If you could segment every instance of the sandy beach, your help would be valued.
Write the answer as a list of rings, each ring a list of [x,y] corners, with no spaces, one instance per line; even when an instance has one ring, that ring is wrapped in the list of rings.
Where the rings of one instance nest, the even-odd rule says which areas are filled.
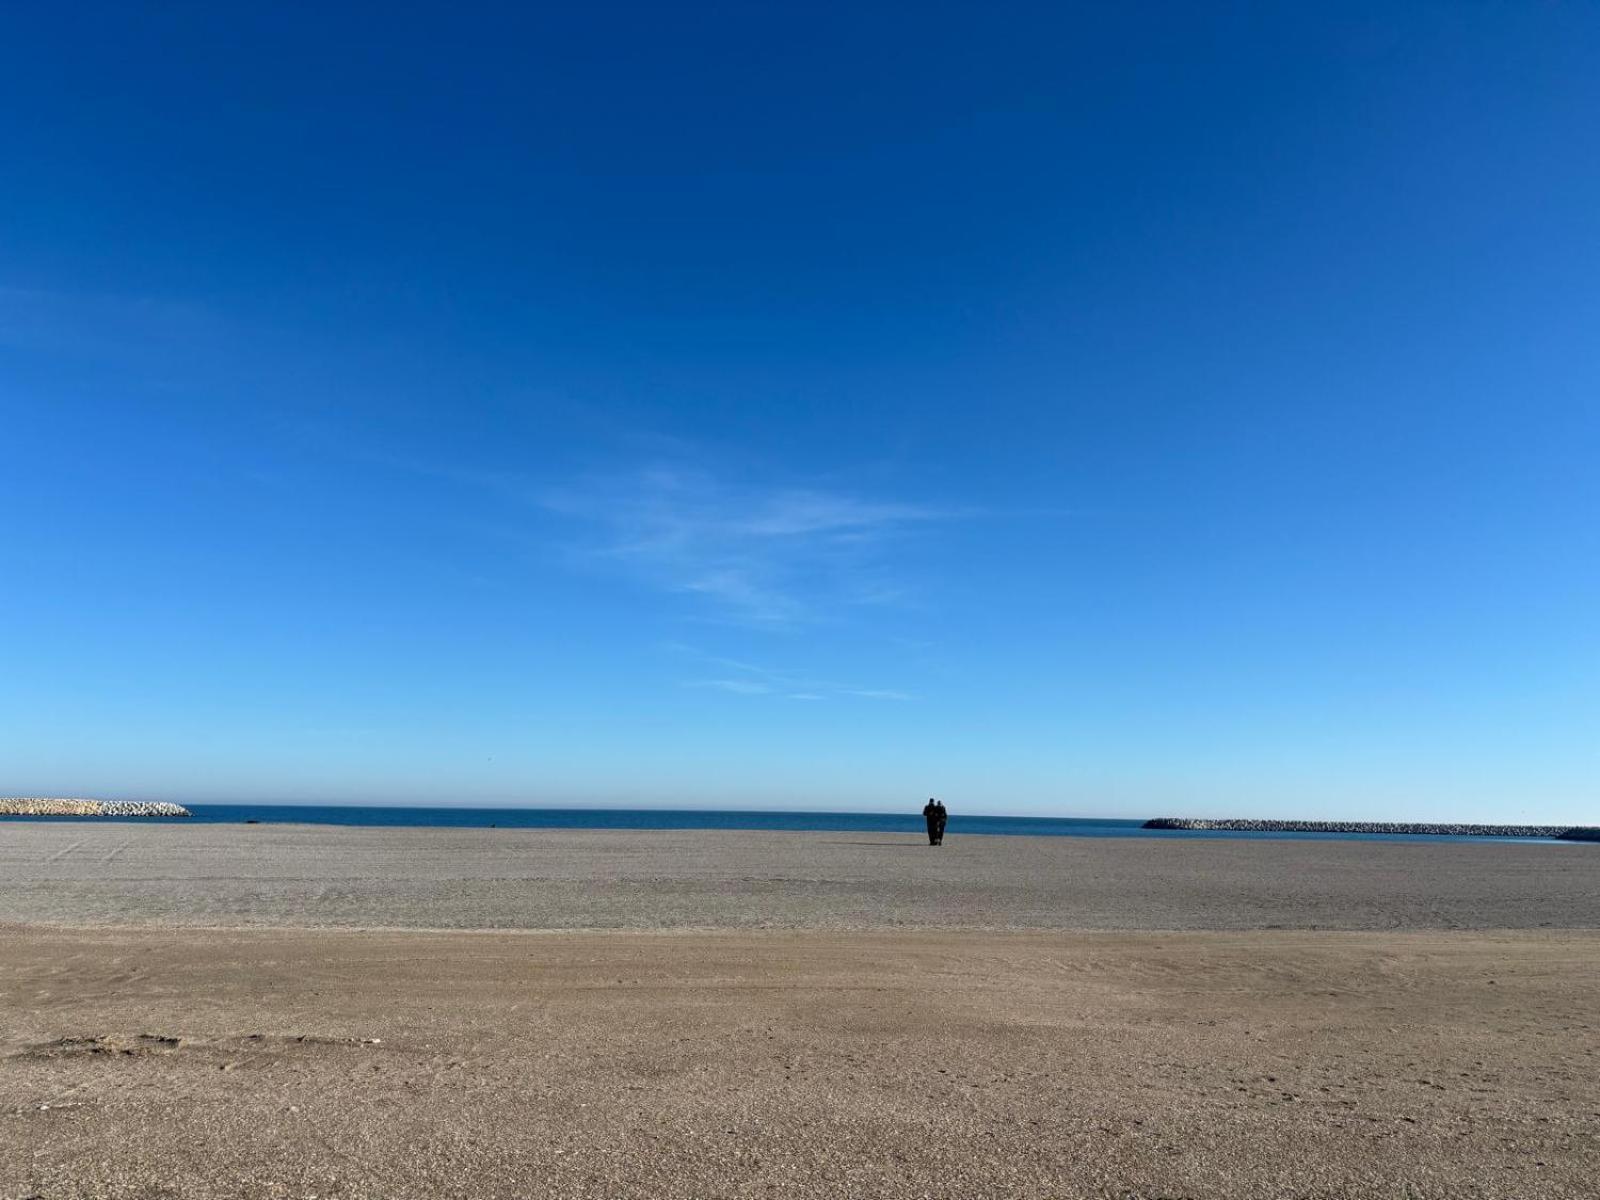
[[[1591,1014],[1600,976],[1600,859],[1586,846],[967,838],[936,851],[887,835],[397,830],[5,823],[0,832],[0,1197],[1119,1197],[1556,1197],[1589,1195],[1600,1160],[1600,1025]]]
[[[440,829],[264,825],[0,822],[0,911],[17,921],[87,924],[505,929],[1102,929],[1523,929],[1600,927],[1600,846],[1579,844],[958,836],[936,850],[918,838],[893,834],[535,829]]]

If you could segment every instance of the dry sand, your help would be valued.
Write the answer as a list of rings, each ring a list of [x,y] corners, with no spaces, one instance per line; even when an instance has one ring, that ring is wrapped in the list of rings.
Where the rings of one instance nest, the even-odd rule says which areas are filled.
[[[1596,933],[1597,847],[964,839],[936,851],[869,834],[628,834],[35,825],[0,826],[0,990],[0,1197],[857,1197],[1592,1197],[1600,1170],[1600,933]],[[280,928],[316,925],[621,926],[607,933]],[[1265,930],[1271,924],[1342,925],[1357,932]]]
[[[380,829],[281,825],[166,825],[0,822],[0,916],[27,922],[539,929],[750,928],[871,929],[890,927],[1060,929],[1329,929],[1571,928],[1600,926],[1600,844],[1451,842],[1427,843],[1221,839],[958,837],[936,850],[915,837],[884,834],[658,831]]]

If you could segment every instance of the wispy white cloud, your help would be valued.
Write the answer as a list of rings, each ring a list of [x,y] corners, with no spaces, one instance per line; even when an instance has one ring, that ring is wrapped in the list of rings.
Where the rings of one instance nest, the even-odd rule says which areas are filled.
[[[0,286],[0,347],[146,366],[181,354],[190,356],[214,350],[232,340],[233,330],[212,311],[202,306],[157,297],[65,292]]]
[[[746,624],[780,628],[826,619],[849,607],[893,603],[905,593],[905,584],[891,576],[892,547],[915,530],[953,514],[927,505],[869,498],[834,490],[732,483],[695,468],[654,467],[627,474],[599,477],[545,494],[544,507],[585,526],[590,537],[585,551],[593,560],[621,567],[665,591],[704,600],[712,615]]]
[[[773,691],[769,686],[753,680],[739,679],[707,679],[685,681],[684,686],[717,690],[742,695],[767,695]]]
[[[713,677],[684,680],[685,687],[712,689],[738,695],[770,697],[801,701],[821,701],[833,699],[860,699],[876,701],[909,701],[917,699],[914,694],[896,689],[866,688],[815,677],[802,672],[777,670],[744,661],[702,654],[690,647],[675,644],[667,648],[673,652],[695,660],[696,665],[720,673]]]

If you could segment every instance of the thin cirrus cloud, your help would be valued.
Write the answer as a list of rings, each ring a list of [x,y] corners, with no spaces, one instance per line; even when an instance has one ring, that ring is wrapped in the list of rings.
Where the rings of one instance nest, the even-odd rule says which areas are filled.
[[[191,366],[196,355],[238,347],[236,331],[213,311],[202,306],[158,297],[64,292],[0,285],[0,347],[73,359],[107,362],[126,367],[167,367],[182,363]]]
[[[676,647],[680,652],[696,657],[701,665],[721,672],[714,677],[684,680],[685,687],[709,689],[743,696],[770,697],[801,701],[820,701],[838,698],[852,698],[881,701],[907,701],[917,699],[913,694],[893,689],[858,687],[791,672],[776,670],[738,660],[700,655],[686,647]]]
[[[666,592],[702,601],[709,615],[741,624],[778,629],[827,620],[850,607],[891,603],[906,592],[892,570],[892,548],[916,528],[947,517],[949,513],[921,504],[876,500],[811,488],[780,488],[732,484],[703,471],[661,467],[595,480],[546,495],[544,507],[585,526],[590,536],[583,552],[591,561],[621,569]]]

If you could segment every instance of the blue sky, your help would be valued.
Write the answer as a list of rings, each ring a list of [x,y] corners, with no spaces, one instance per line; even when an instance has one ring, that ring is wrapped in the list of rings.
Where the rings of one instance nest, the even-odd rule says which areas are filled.
[[[205,799],[911,809],[938,793],[957,811],[1600,821],[1600,12],[1589,5],[491,6],[12,5],[0,20],[0,793]]]

